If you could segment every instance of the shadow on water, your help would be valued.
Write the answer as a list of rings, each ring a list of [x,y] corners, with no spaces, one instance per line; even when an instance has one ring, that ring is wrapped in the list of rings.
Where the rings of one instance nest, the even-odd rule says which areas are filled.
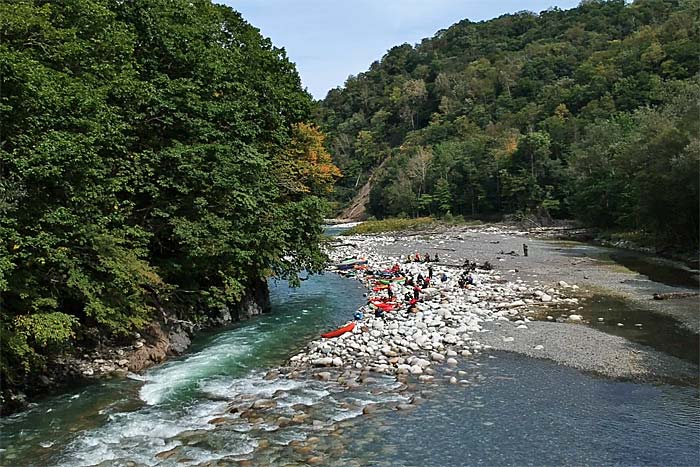
[[[621,336],[631,341],[646,345],[660,351],[695,363],[699,363],[700,336],[681,326],[673,318],[644,310],[637,309],[624,300],[619,298],[599,295],[593,297],[587,301],[584,310],[579,310],[584,318],[589,321],[591,326],[601,329],[610,334]],[[624,325],[619,327],[618,322]]]
[[[695,289],[700,288],[700,271],[688,268],[677,262],[643,253],[632,251],[592,245],[574,242],[557,241],[552,244],[564,246],[555,249],[566,256],[579,257],[587,257],[607,263],[617,264],[629,270],[645,276],[650,281],[674,287],[681,287]]]
[[[586,324],[609,334],[615,335],[691,362],[698,364],[700,359],[700,336],[679,325],[678,321],[668,316],[637,308],[629,302],[621,298],[604,295],[595,295],[581,303],[582,308],[575,309],[575,313],[581,315]],[[535,317],[544,321],[546,314],[554,314],[550,310]],[[563,310],[567,315],[571,312]]]
[[[679,287],[700,288],[698,272],[688,269],[680,268],[674,263],[661,259],[628,252],[615,252],[609,254],[609,259],[631,270],[648,277],[651,281],[673,286]]]
[[[581,315],[587,324],[604,332],[622,337],[632,341],[697,364],[700,359],[700,340],[699,335],[681,326],[674,318],[641,308],[622,298],[605,295],[594,295],[583,303],[574,313]],[[641,280],[633,278],[626,282],[638,282],[640,286],[658,284],[686,289],[698,289],[700,285],[698,278],[698,271],[687,268],[676,262],[633,251],[591,245],[575,242],[555,242],[564,248],[555,248],[566,256],[579,257],[586,257],[613,265],[618,265],[644,276]],[[537,319],[544,318],[544,314]]]

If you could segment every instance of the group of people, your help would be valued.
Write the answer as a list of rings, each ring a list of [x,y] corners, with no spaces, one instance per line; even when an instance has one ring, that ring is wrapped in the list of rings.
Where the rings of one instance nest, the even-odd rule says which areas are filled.
[[[427,276],[420,273],[415,277],[409,272],[404,272],[399,264],[394,264],[390,269],[382,271],[368,271],[372,276],[388,279],[394,277],[405,277],[404,286],[413,290],[405,293],[403,299],[409,308],[416,304],[420,299],[420,295],[422,290],[429,287],[439,280],[441,284],[446,282],[450,279],[445,272],[440,273],[438,276],[434,277],[435,272],[432,263],[427,266]],[[462,266],[463,270],[457,281],[459,287],[464,288],[475,285],[475,280],[472,272],[478,268],[488,270],[492,268],[489,262],[479,265],[466,259]],[[418,253],[416,253],[413,261],[411,255],[407,255],[407,262],[436,262],[440,259],[436,253],[432,260],[427,252],[422,259]],[[394,292],[390,284],[386,288],[387,296],[384,300],[393,301],[394,297]],[[383,317],[385,312],[380,307],[376,307],[374,313],[376,317]],[[361,317],[355,316],[355,319],[361,319]]]
[[[432,259],[430,255],[427,251],[422,258],[417,251],[413,256],[409,253],[406,257],[406,263],[417,262],[422,262],[426,263],[435,262],[439,262],[439,256],[437,252]]]
[[[470,262],[469,259],[465,259],[465,260],[462,266],[467,272],[471,271],[475,271],[478,268],[485,270],[492,270],[493,268],[490,262],[489,261],[485,261],[483,265],[479,266],[476,262]]]

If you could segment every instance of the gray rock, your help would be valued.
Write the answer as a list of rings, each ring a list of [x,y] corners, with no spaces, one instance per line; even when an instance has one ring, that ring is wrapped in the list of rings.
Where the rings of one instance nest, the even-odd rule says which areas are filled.
[[[324,357],[313,360],[312,363],[315,366],[329,366],[333,364],[333,359],[330,357]]]
[[[435,352],[431,352],[430,356],[432,361],[442,362],[445,360],[445,356],[439,353]]]

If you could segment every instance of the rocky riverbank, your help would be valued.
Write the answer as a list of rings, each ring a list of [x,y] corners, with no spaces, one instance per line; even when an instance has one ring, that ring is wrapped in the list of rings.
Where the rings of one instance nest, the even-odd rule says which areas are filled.
[[[557,251],[530,237],[529,233],[502,227],[487,227],[405,234],[344,237],[340,246],[331,250],[331,259],[336,262],[348,257],[367,258],[367,271],[384,271],[399,263],[403,274],[428,276],[427,263],[404,263],[405,256],[420,252],[439,253],[441,262],[431,264],[434,270],[433,286],[420,290],[420,301],[410,308],[405,304],[379,318],[374,316],[374,305],[362,307],[363,317],[352,331],[334,339],[316,340],[289,360],[294,367],[341,367],[392,375],[413,375],[426,383],[433,379],[436,365],[456,366],[459,359],[491,349],[514,351],[535,357],[547,358],[566,365],[610,377],[654,381],[673,381],[694,382],[697,377],[696,365],[584,325],[581,313],[595,267],[589,267],[581,278],[588,283],[583,288],[565,281],[573,276],[563,269],[558,279],[556,265],[562,266],[561,258],[554,260]],[[457,284],[465,258],[482,265],[487,261],[495,263],[495,270],[477,269],[472,273],[476,283],[463,288]],[[395,282],[390,287],[400,303],[405,293],[413,294],[412,288]],[[373,275],[360,270],[354,275],[371,289],[378,283]],[[523,243],[534,251],[535,261],[530,261],[517,253]],[[369,298],[386,297],[386,290],[369,292]],[[498,253],[486,254],[484,245],[500,247]],[[552,322],[536,322],[534,317],[544,315]],[[456,384],[460,379],[452,375],[448,381]],[[551,262],[548,267],[537,270],[543,262]],[[443,273],[448,277],[444,282],[438,279]]]
[[[176,318],[163,309],[160,319],[151,323],[140,332],[133,334],[122,343],[109,341],[93,344],[86,343],[75,347],[69,352],[54,357],[47,362],[46,371],[39,375],[31,375],[25,384],[3,388],[3,402],[0,413],[7,415],[26,408],[32,398],[72,385],[108,377],[125,377],[129,372],[138,373],[171,357],[183,354],[189,348],[192,339],[198,332],[227,326],[237,321],[249,319],[260,314],[270,311],[269,290],[266,282],[261,281],[250,288],[239,304],[224,309],[202,313],[204,317],[196,322]],[[93,341],[101,342],[96,336]]]

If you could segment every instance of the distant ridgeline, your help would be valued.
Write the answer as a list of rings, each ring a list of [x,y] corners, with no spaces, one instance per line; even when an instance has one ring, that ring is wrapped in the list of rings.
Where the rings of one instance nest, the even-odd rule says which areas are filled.
[[[164,312],[196,322],[205,312],[236,304],[250,288],[272,275],[295,279],[299,270],[318,271],[325,259],[319,247],[325,198],[339,173],[325,150],[322,134],[310,124],[314,101],[301,87],[297,71],[281,51],[231,9],[202,0],[94,0],[26,1],[0,3],[0,110],[0,364],[3,385],[20,384],[51,355],[74,342],[98,341],[138,330]]]
[[[660,243],[698,248],[698,193],[700,154],[699,102],[700,6],[698,1],[640,0],[630,4],[617,1],[583,1],[579,7],[566,11],[551,9],[538,14],[522,12],[479,23],[464,20],[413,47],[407,44],[393,48],[366,72],[349,78],[343,88],[332,90],[321,104],[321,123],[329,138],[329,148],[344,177],[337,183],[335,199],[339,207],[347,204],[382,162],[372,179],[368,210],[374,216],[525,214],[535,212],[556,217],[573,217],[601,227],[643,231]]]

